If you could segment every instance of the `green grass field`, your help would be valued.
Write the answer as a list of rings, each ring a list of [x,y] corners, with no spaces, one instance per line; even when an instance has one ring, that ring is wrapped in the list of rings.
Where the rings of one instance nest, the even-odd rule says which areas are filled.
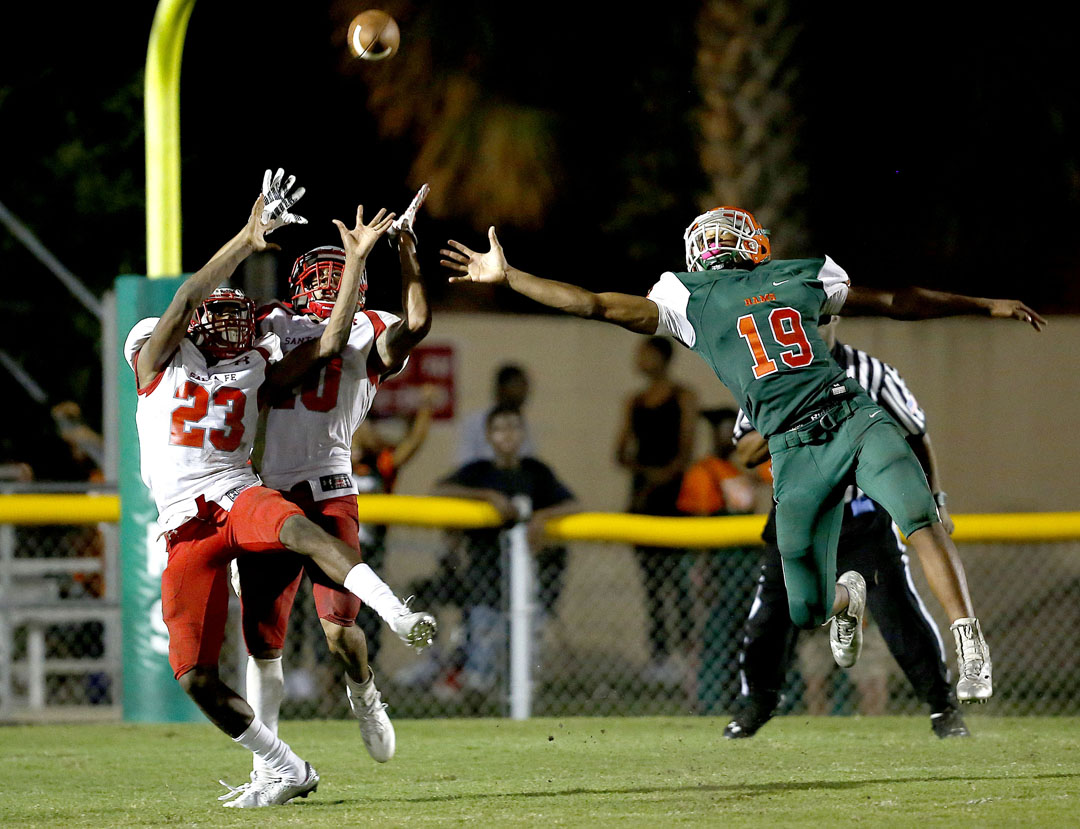
[[[1080,718],[1003,718],[973,715],[968,717],[975,739],[940,741],[930,735],[927,718],[779,718],[752,740],[723,741],[721,718],[565,718],[517,723],[499,720],[414,720],[397,722],[398,756],[385,766],[369,761],[354,722],[290,722],[281,733],[323,776],[318,792],[308,799],[256,813],[226,810],[217,803],[219,776],[235,784],[247,779],[248,755],[208,725],[158,726],[130,725],[20,726],[0,728],[0,826],[295,825],[339,828],[352,825],[423,826],[472,822],[494,827],[542,823],[558,825],[831,826],[853,823],[876,827],[1080,826]]]

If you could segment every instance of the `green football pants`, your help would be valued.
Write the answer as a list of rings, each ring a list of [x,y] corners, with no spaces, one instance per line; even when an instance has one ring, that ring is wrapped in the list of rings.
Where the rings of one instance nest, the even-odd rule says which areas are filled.
[[[777,538],[782,560],[791,619],[798,628],[812,628],[823,624],[830,616],[834,598],[836,574],[836,550],[843,513],[845,488],[853,482],[889,513],[906,536],[939,520],[937,510],[923,471],[899,427],[865,393],[833,409],[830,416],[807,427],[779,433],[768,440],[773,466]]]

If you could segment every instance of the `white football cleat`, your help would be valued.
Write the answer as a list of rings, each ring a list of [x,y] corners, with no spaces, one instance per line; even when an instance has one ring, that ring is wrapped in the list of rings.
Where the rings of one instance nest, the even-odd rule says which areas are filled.
[[[234,787],[223,780],[219,779],[219,783],[230,791],[218,797],[218,801],[226,801],[241,797],[250,789],[261,782],[260,774],[258,770],[253,770],[250,775],[250,782],[245,783],[238,787]],[[226,806],[231,806],[231,803],[225,803]]]
[[[859,658],[863,641],[863,631],[862,626],[866,600],[866,587],[864,577],[856,571],[850,570],[839,576],[838,583],[846,587],[849,595],[849,602],[847,608],[834,616],[830,623],[830,647],[835,663],[841,667],[847,668],[853,666]]]
[[[992,665],[989,648],[982,633],[980,624],[975,617],[958,619],[949,626],[954,636],[959,674],[956,690],[958,700],[963,703],[984,702],[992,696]]]
[[[369,667],[369,681],[362,686],[360,692],[354,692],[352,685],[347,682],[346,686],[350,705],[354,714],[358,719],[362,738],[369,754],[376,762],[385,763],[395,755],[396,743],[395,730],[386,711],[387,704],[381,701],[381,693],[374,687],[374,672]]]
[[[318,773],[309,763],[305,763],[305,778],[300,781],[292,781],[264,773],[252,772],[252,781],[235,789],[220,781],[230,789],[230,793],[218,799],[224,800],[235,798],[222,804],[226,807],[243,808],[258,808],[283,804],[297,797],[305,798],[316,790],[320,779]]]
[[[390,627],[399,638],[418,652],[431,645],[437,630],[437,622],[431,614],[422,612],[411,612],[408,607],[413,597],[410,597],[403,602],[404,610],[390,622]]]

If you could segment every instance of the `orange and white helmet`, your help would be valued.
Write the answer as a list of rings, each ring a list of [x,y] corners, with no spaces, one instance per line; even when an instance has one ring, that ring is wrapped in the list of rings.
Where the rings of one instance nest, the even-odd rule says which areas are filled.
[[[698,216],[685,231],[684,238],[687,271],[691,272],[716,269],[753,267],[769,260],[771,250],[767,232],[749,211],[730,206],[719,206]]]

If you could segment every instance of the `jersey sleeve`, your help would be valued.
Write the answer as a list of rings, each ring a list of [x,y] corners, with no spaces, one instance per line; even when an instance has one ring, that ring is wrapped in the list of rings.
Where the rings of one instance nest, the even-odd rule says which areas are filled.
[[[672,337],[691,349],[696,341],[696,333],[687,316],[687,307],[690,296],[689,290],[673,272],[664,272],[646,296],[657,305],[659,312],[657,335]]]
[[[254,344],[254,348],[264,355],[269,363],[277,362],[283,358],[283,352],[281,346],[279,335],[271,330],[267,330]]]
[[[890,365],[882,363],[884,370],[882,383],[878,401],[894,420],[911,435],[920,436],[926,433],[926,417],[917,400],[907,387],[897,370]]]
[[[822,307],[822,314],[838,314],[846,301],[850,284],[850,280],[846,272],[830,257],[826,255],[818,276],[826,295],[826,299]]]
[[[150,337],[159,318],[154,317],[141,320],[131,329],[127,336],[124,347],[124,353],[127,364],[135,371],[134,362],[139,351]]]
[[[386,371],[378,351],[378,339],[397,323],[401,321],[400,317],[392,313],[383,311],[368,310],[363,312],[369,321],[373,329],[367,361],[369,375],[373,383],[381,383],[402,373],[409,364],[408,355],[400,367],[392,372]]]
[[[280,334],[280,325],[288,317],[280,303],[273,302],[259,307],[256,312],[257,330],[258,335],[264,335],[270,332],[274,332]]]

